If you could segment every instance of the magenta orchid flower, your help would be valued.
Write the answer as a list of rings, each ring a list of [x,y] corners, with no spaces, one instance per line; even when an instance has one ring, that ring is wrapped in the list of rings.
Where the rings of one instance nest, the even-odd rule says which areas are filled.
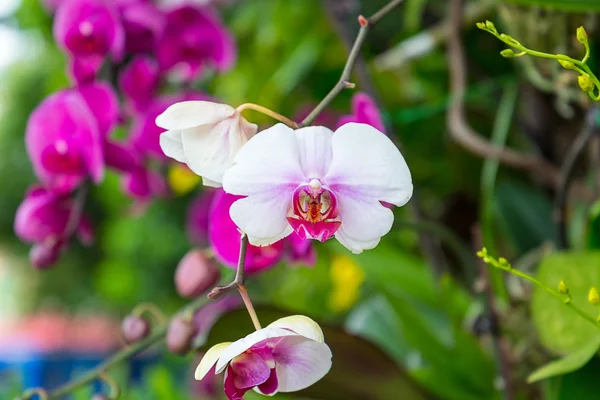
[[[74,205],[73,200],[70,196],[47,190],[41,187],[34,186],[27,193],[25,198],[17,210],[14,223],[14,230],[18,237],[25,242],[34,244],[31,250],[30,257],[32,263],[39,268],[44,268],[55,263],[58,259],[61,251],[67,245],[71,232],[67,232]],[[91,223],[84,215],[76,225],[73,233],[77,233],[82,243],[87,244],[93,242],[93,232]]]
[[[375,102],[370,96],[363,92],[357,92],[352,98],[352,114],[343,116],[339,120],[337,126],[338,127],[351,122],[362,123],[370,125],[382,132],[386,133],[381,113]]]
[[[188,4],[177,8],[168,13],[166,27],[157,45],[157,58],[162,69],[171,72],[182,80],[190,81],[199,77],[206,67],[213,67],[220,71],[228,70],[234,63],[236,56],[236,49],[234,40],[228,31],[222,24],[218,16],[209,7],[197,7]]]
[[[224,385],[224,392],[230,400],[241,400],[247,391],[253,389],[259,393],[267,395],[273,395],[278,392],[292,392],[301,390],[314,384],[328,373],[332,364],[332,354],[330,349],[324,342],[324,337],[320,326],[308,317],[298,315],[283,318],[274,322],[267,327],[254,332],[244,338],[232,343],[220,343],[209,349],[196,369],[195,379],[202,380],[216,364],[215,373],[225,372]]]
[[[54,35],[59,46],[71,55],[74,63],[72,70],[76,78],[88,78],[98,72],[103,59],[108,55],[118,62],[123,57],[125,40],[124,30],[119,18],[114,2],[110,0],[66,0],[61,2],[57,10],[54,23]]]
[[[121,73],[119,78],[119,86],[134,110],[143,112],[151,103],[154,97],[160,78],[158,66],[155,60],[148,56],[138,56],[133,59]]]
[[[223,177],[223,189],[228,193],[246,197],[235,202],[230,209],[231,218],[240,229],[247,234],[251,244],[259,246],[269,245],[295,232],[301,237],[324,241],[333,236],[355,254],[373,248],[379,243],[381,237],[390,231],[394,217],[391,210],[381,204],[385,202],[399,206],[406,204],[412,195],[411,175],[404,158],[388,137],[369,125],[348,122],[334,132],[324,127],[316,126],[294,130],[280,123],[257,134],[237,153],[233,166],[226,171]]]
[[[25,137],[26,147],[35,172],[38,177],[45,186],[61,191],[70,191],[82,182],[89,176],[96,184],[102,180],[104,172],[103,147],[103,139],[98,126],[98,122],[79,91],[62,91],[53,94],[44,100],[31,114],[27,125]]]
[[[217,189],[213,196],[208,221],[208,234],[210,245],[217,260],[228,268],[237,269],[241,240],[239,229],[231,219],[229,212],[231,205],[243,197],[227,194],[221,189]],[[293,232],[289,237],[269,245],[260,247],[249,244],[247,250],[246,256],[245,271],[251,274],[260,272],[275,266],[284,258],[288,258],[291,262],[309,266],[313,266],[316,261],[316,255],[310,241],[300,238]]]
[[[156,118],[156,126],[169,130],[160,135],[160,145],[165,155],[185,164],[195,173],[203,177],[203,182],[205,186],[220,187],[224,171],[230,167],[237,152],[257,132],[257,125],[249,123],[236,109],[228,105],[204,101],[187,101],[174,104]]]
[[[121,1],[119,5],[121,19],[125,33],[125,47],[127,52],[131,54],[146,53],[151,53],[156,47],[158,41],[164,31],[166,22],[166,16],[153,2],[135,0],[137,1]]]

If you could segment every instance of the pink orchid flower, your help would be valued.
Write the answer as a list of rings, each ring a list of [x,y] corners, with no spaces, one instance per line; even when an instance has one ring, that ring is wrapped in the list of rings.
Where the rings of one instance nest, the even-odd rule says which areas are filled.
[[[196,369],[195,379],[202,380],[216,364],[215,371],[218,374],[225,371],[224,388],[225,393],[230,400],[241,400],[247,391],[253,389],[259,393],[267,395],[273,395],[278,392],[294,392],[313,385],[328,373],[332,364],[332,354],[330,349],[324,342],[323,333],[319,325],[308,317],[298,315],[279,319],[265,328],[254,332],[244,338],[232,343],[220,343],[209,349]]]
[[[381,113],[374,101],[370,96],[363,92],[357,92],[352,98],[352,114],[343,116],[339,120],[337,126],[338,128],[347,123],[354,122],[367,124],[372,126],[382,132],[386,133]]]
[[[236,50],[235,41],[216,13],[208,7],[199,7],[188,4],[169,11],[166,16],[166,25],[163,33],[158,41],[156,53],[161,69],[172,73],[182,80],[191,81],[197,78],[209,67],[214,67],[219,71],[227,70],[234,64],[236,57]]]
[[[231,218],[240,229],[248,235],[250,244],[262,246],[274,243],[295,231],[300,237],[324,241],[335,235],[336,239],[355,254],[373,248],[379,243],[381,237],[390,231],[394,217],[392,211],[384,206],[382,201],[402,207],[410,199],[413,189],[410,172],[402,155],[387,136],[369,125],[349,122],[333,132],[327,128],[319,126],[302,128],[295,131],[281,123],[257,134],[236,155],[233,165],[223,175],[223,189],[228,193],[246,197],[235,202],[230,209]]]

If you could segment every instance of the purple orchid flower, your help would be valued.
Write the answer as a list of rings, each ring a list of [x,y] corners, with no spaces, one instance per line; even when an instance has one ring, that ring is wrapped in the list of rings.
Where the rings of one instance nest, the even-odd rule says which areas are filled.
[[[57,193],[38,186],[31,187],[17,211],[14,224],[14,230],[18,237],[25,242],[34,244],[30,255],[32,263],[36,266],[43,268],[55,263],[58,259],[60,253],[69,240],[68,234],[77,233],[84,245],[93,242],[93,231],[90,221],[84,216],[77,222],[75,232],[66,232],[69,227],[69,221],[72,216],[74,204],[73,200],[69,195]]]
[[[154,97],[160,78],[158,65],[156,61],[148,56],[138,56],[133,59],[121,73],[119,81],[119,85],[128,102],[134,111],[143,112],[151,103]]]
[[[337,126],[338,128],[345,124],[352,122],[367,124],[384,133],[386,132],[381,113],[373,99],[364,92],[357,92],[352,99],[352,114],[343,116],[339,120]]]
[[[206,67],[213,67],[220,71],[228,70],[234,63],[236,56],[236,49],[234,40],[229,32],[224,26],[217,15],[209,7],[200,7],[189,5],[185,5],[170,11],[167,15],[167,23],[163,34],[157,45],[157,58],[162,69],[170,72],[182,80],[191,81],[199,77]]]
[[[125,48],[128,54],[151,53],[156,47],[158,40],[163,33],[166,22],[166,15],[154,4],[148,1],[132,0],[120,0],[119,5],[119,9],[122,22],[125,32]]]
[[[27,125],[25,138],[27,150],[36,174],[45,186],[62,192],[70,191],[88,177],[97,183],[102,180],[104,172],[103,141],[98,122],[94,114],[87,105],[81,93],[72,89],[55,93],[44,100],[31,114]]]
[[[56,12],[54,23],[54,35],[59,46],[71,56],[72,61],[71,72],[78,82],[89,80],[91,76],[95,76],[99,70],[105,57],[109,55],[116,61],[121,60],[124,54],[125,37],[123,27],[120,21],[115,3],[109,0],[66,0],[61,2]]]

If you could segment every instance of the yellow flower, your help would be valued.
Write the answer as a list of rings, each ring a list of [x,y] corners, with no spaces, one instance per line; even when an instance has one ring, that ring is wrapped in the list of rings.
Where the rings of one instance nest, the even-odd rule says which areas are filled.
[[[338,255],[333,258],[330,270],[333,288],[329,298],[329,307],[332,311],[339,312],[343,312],[348,310],[355,304],[359,297],[360,293],[360,288],[365,279],[363,271],[353,258],[345,255]]]
[[[180,164],[175,164],[169,168],[168,174],[168,178],[169,184],[173,192],[178,195],[184,195],[188,193],[201,183],[201,177],[192,172],[187,166]]]

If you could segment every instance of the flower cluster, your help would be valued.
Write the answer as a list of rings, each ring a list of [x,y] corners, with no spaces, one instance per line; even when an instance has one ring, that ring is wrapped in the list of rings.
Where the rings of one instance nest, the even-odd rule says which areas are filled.
[[[168,186],[162,172],[168,160],[161,150],[159,142],[160,128],[155,125],[155,119],[170,105],[179,101],[211,99],[206,94],[189,90],[177,90],[175,95],[164,95],[201,77],[209,70],[224,71],[232,66],[237,55],[233,38],[212,8],[190,0],[171,5],[147,0],[45,0],[45,6],[54,16],[53,34],[57,44],[67,57],[72,87],[51,94],[31,113],[26,130],[26,148],[39,183],[29,191],[19,209],[15,221],[15,230],[20,239],[34,244],[30,259],[35,266],[44,267],[54,264],[75,233],[86,243],[92,240],[92,226],[83,213],[86,185],[102,183],[106,168],[111,168],[121,175],[123,191],[139,204],[146,204],[153,198],[169,194]],[[117,129],[129,133],[124,137],[114,138]]]

